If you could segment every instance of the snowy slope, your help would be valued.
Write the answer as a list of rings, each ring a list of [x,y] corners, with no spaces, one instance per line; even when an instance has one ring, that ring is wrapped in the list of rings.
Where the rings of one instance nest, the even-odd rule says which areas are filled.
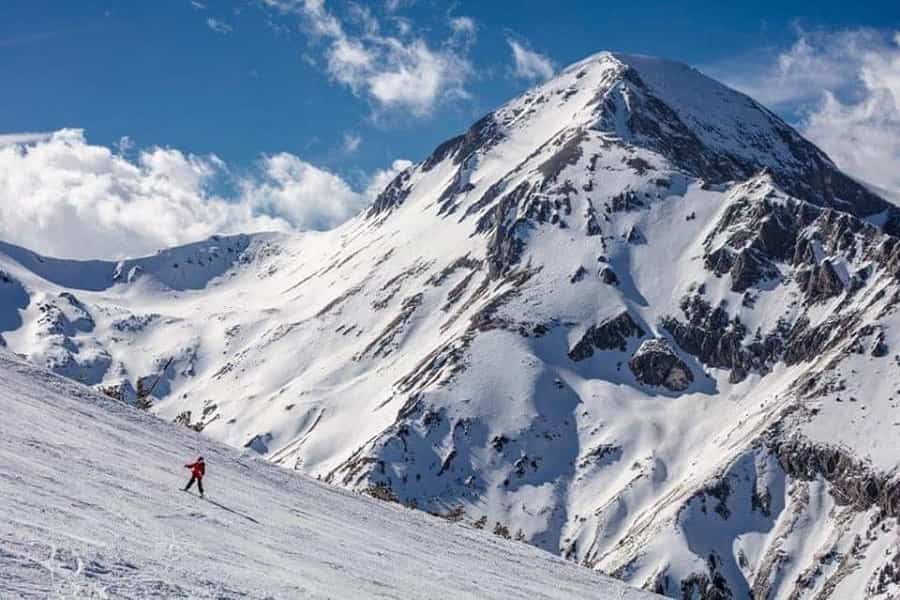
[[[0,247],[0,334],[12,352],[130,403],[153,386],[153,412],[288,468],[435,513],[458,513],[502,537],[522,540],[672,597],[799,598],[889,597],[898,591],[900,559],[884,545],[895,538],[900,514],[899,446],[900,210],[838,171],[829,158],[762,106],[685,66],[658,59],[602,53],[582,61],[482,119],[393,180],[368,211],[331,233],[223,237],[123,263],[84,263],[43,258],[14,247]]]
[[[238,452],[0,354],[0,408],[4,417],[0,422],[0,503],[0,597],[7,598],[568,598],[639,599],[651,596],[538,550],[415,511],[330,487]],[[200,453],[208,461],[207,500],[178,491],[188,473],[180,464]]]

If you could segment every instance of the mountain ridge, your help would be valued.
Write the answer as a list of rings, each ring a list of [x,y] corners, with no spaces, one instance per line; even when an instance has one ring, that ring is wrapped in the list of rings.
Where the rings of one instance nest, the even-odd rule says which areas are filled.
[[[248,236],[230,262],[198,260],[231,238],[163,255],[158,278],[152,268],[107,289],[70,292],[0,262],[21,291],[4,335],[10,348],[59,372],[132,400],[161,371],[155,412],[288,467],[436,513],[465,514],[465,519],[672,597],[841,597],[864,590],[867,597],[887,597],[897,589],[893,554],[883,554],[897,526],[896,396],[900,375],[891,355],[900,334],[898,209],[837,170],[828,157],[756,102],[674,62],[600,53],[497,109],[396,177],[366,212],[327,235]]]

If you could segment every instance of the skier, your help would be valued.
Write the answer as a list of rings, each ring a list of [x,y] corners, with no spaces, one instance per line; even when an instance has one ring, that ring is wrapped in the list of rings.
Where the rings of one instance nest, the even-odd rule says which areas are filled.
[[[203,476],[205,475],[205,463],[203,457],[201,456],[193,463],[185,465],[185,468],[191,469],[191,478],[190,480],[184,489],[184,491],[188,491],[196,480],[201,497],[205,496],[202,483]]]

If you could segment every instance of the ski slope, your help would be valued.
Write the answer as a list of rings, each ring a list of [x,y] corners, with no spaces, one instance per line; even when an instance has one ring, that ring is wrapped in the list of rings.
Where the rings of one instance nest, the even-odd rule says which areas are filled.
[[[0,357],[0,531],[0,598],[604,598],[630,600],[653,597],[525,544],[507,541],[491,534],[323,484],[209,440],[185,428],[172,425],[3,353]],[[187,479],[183,464],[200,454],[208,460],[207,499],[179,491]]]

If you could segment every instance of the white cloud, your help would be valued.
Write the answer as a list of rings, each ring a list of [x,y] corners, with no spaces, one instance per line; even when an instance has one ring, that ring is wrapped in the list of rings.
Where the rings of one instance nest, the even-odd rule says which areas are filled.
[[[847,173],[887,190],[888,195],[900,195],[900,31],[890,33],[869,29],[810,32],[798,30],[798,38],[791,47],[760,62],[747,62],[710,69],[714,74],[721,73],[720,78],[764,103],[800,115],[797,125],[803,134],[817,144]]]
[[[351,2],[348,6],[348,11],[349,17],[369,35],[376,35],[380,32],[381,27],[379,22],[372,12],[369,6]]]
[[[223,161],[213,155],[201,156],[186,154],[176,149],[155,147],[139,151],[133,161],[107,147],[89,144],[81,130],[61,130],[41,139],[25,139],[0,147],[0,239],[51,255],[82,258],[118,258],[151,253],[159,248],[207,238],[213,234],[267,230],[327,229],[338,225],[365,207],[376,193],[374,189],[391,170],[374,172],[363,191],[356,191],[339,176],[286,153],[261,158],[258,172],[237,180],[237,193],[227,198],[215,192],[217,184],[232,177]]]
[[[122,136],[116,144],[116,147],[120,156],[128,153],[135,148],[135,143],[133,139],[129,136]]]
[[[475,21],[470,17],[466,16],[452,17],[449,22],[451,30],[455,33],[470,36],[474,36],[477,28]]]
[[[8,145],[32,143],[49,139],[54,134],[51,132],[28,132],[24,133],[0,134],[0,147]]]
[[[512,39],[507,40],[512,52],[514,63],[514,75],[519,78],[529,80],[545,80],[551,78],[555,71],[554,63],[546,56],[529,49],[522,44]]]
[[[419,116],[427,115],[440,101],[450,98],[464,98],[469,96],[462,86],[469,72],[469,63],[451,52],[435,52],[422,40],[417,40],[408,45],[390,43],[390,58],[383,68],[365,73],[367,89],[377,102],[386,107],[406,107]]]
[[[807,31],[797,28],[797,39],[788,49],[757,51],[746,57],[715,65],[706,70],[719,79],[765,104],[774,107],[790,106],[797,103],[820,100],[824,91],[836,93],[852,93],[859,87],[861,71],[869,55],[883,53],[890,44],[889,36],[876,30],[862,29],[827,31]]]
[[[472,71],[467,55],[471,34],[462,31],[467,27],[474,29],[474,23],[451,20],[451,37],[439,47],[433,47],[424,39],[413,35],[408,21],[403,21],[398,36],[384,35],[377,19],[367,7],[352,3],[349,9],[350,21],[345,24],[325,8],[324,0],[264,0],[266,4],[282,12],[300,16],[310,34],[317,40],[324,43],[323,53],[327,72],[333,80],[348,87],[355,95],[369,99],[377,109],[405,110],[418,117],[428,115],[442,101],[469,97],[464,86]]]
[[[466,16],[459,16],[449,18],[448,24],[452,35],[446,43],[458,48],[460,52],[466,51],[474,45],[476,41],[478,28],[477,24],[473,18]]]
[[[219,34],[226,35],[232,32],[233,30],[232,26],[218,19],[212,18],[207,18],[206,21],[207,26],[213,31]]]
[[[406,18],[398,17],[392,17],[391,20],[394,24],[400,36],[405,36],[409,35],[412,31],[412,21]]]
[[[385,7],[388,12],[394,12],[402,7],[406,6],[410,6],[415,3],[416,0],[385,0]]]
[[[362,143],[362,138],[360,135],[350,132],[345,132],[343,136],[343,142],[342,149],[345,154],[352,154],[356,152]]]
[[[345,221],[356,214],[368,204],[368,198],[363,194],[357,193],[340,177],[330,172],[316,167],[287,152],[263,158],[264,172],[262,180],[248,179],[242,183],[242,202],[257,210],[283,218],[297,227],[320,230],[329,229]]]

